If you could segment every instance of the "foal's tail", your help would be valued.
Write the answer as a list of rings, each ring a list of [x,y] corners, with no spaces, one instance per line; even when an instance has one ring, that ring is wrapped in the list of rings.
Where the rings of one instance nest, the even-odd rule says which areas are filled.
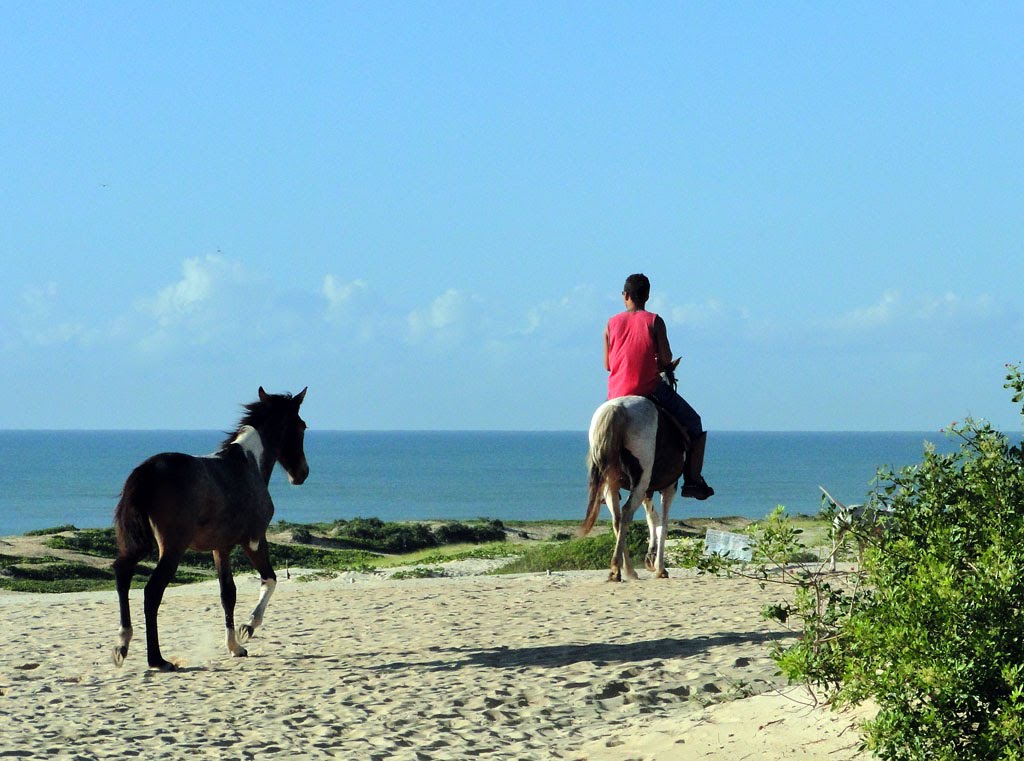
[[[585,535],[591,530],[599,514],[604,487],[609,479],[619,480],[623,472],[622,457],[627,422],[625,409],[619,405],[608,405],[599,410],[597,418],[592,426],[591,443],[588,455],[589,475],[589,495],[586,515],[581,527],[581,533]]]
[[[150,553],[154,546],[154,534],[148,518],[148,505],[151,497],[145,476],[146,463],[135,469],[127,479],[114,514],[114,525],[120,557],[138,559]]]

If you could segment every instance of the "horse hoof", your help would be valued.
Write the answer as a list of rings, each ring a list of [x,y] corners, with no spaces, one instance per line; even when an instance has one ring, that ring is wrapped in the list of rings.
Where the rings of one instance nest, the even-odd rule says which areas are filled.
[[[247,624],[236,627],[236,636],[239,642],[247,642],[254,634],[254,627]]]
[[[158,662],[150,662],[149,667],[165,673],[169,673],[177,671],[177,667],[172,663],[166,660],[162,660]]]
[[[113,649],[113,664],[118,667],[122,666],[127,654],[128,648],[125,646],[115,646]]]
[[[236,652],[232,652],[232,656],[240,658],[248,656],[247,650],[243,648],[239,648]]]
[[[656,578],[662,579],[666,579],[669,578],[669,574],[664,570],[661,571],[656,574]]]

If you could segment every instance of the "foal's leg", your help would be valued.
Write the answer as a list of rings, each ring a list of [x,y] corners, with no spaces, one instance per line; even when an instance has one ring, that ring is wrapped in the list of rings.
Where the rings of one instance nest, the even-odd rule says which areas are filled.
[[[127,654],[130,642],[133,636],[133,631],[130,612],[129,595],[131,582],[138,562],[138,558],[118,555],[113,564],[120,611],[120,626],[118,642],[113,651],[113,662],[118,666],[122,665]]]
[[[238,657],[246,657],[247,651],[237,642],[234,626],[234,619],[233,614],[236,601],[236,588],[231,570],[230,555],[230,547],[212,551],[218,576],[222,606],[225,614],[226,636],[226,644],[232,655]]]
[[[144,606],[146,626],[147,650],[148,665],[152,668],[157,668],[163,671],[175,671],[176,667],[171,663],[163,659],[160,650],[157,626],[157,614],[165,590],[174,575],[183,552],[179,550],[172,551],[165,548],[144,590]]]
[[[262,624],[266,608],[276,587],[276,575],[272,568],[269,557],[269,547],[265,536],[263,536],[255,547],[243,543],[243,549],[260,575],[261,579],[261,588],[258,602],[251,615],[249,623],[238,627],[238,635],[240,640],[245,642],[253,635],[256,628]]]

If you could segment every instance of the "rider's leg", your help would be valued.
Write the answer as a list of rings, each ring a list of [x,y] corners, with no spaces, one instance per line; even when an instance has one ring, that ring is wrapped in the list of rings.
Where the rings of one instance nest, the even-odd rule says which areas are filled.
[[[690,497],[702,500],[714,495],[714,491],[707,483],[701,474],[704,458],[707,433],[703,432],[693,439],[691,449],[687,456],[684,472],[684,483],[680,492],[682,497]]]
[[[680,396],[667,383],[661,382],[652,394],[656,400],[690,432],[691,446],[687,456],[686,467],[684,471],[684,483],[681,489],[681,496],[703,500],[713,495],[714,491],[703,478],[702,471],[706,441],[706,433],[703,429],[700,415]]]
[[[679,394],[662,380],[655,389],[652,395],[689,433],[691,437],[698,437],[703,431],[701,417]]]

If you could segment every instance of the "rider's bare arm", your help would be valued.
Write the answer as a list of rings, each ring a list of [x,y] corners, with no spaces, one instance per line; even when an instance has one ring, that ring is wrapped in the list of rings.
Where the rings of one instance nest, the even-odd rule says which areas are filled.
[[[656,350],[658,366],[661,371],[666,368],[672,363],[672,353],[667,336],[667,331],[666,326],[660,315],[654,319],[651,329],[652,337],[654,341]]]
[[[604,366],[607,372],[611,372],[610,363],[610,339],[607,326],[604,332]]]

